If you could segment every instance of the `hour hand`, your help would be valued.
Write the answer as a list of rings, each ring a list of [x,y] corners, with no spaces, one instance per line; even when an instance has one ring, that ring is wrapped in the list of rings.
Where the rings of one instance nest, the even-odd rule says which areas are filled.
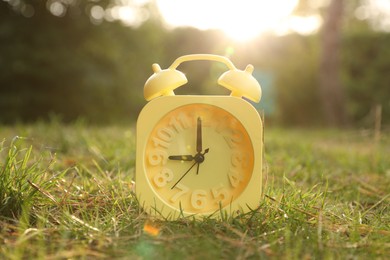
[[[168,157],[168,159],[173,160],[188,161],[193,161],[195,158],[191,155],[172,155]]]

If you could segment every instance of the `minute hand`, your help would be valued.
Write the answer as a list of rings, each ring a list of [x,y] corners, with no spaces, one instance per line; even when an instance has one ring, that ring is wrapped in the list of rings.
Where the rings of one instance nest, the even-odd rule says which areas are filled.
[[[197,120],[197,127],[196,144],[196,150],[198,154],[202,152],[203,148],[202,150],[202,121],[200,117],[198,117]]]

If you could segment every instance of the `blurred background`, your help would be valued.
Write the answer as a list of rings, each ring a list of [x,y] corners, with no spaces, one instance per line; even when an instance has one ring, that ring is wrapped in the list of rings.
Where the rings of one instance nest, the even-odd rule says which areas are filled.
[[[243,69],[249,63],[255,66],[254,75],[262,85],[263,95],[260,104],[254,104],[258,110],[264,110],[266,120],[272,124],[296,126],[369,127],[375,124],[389,125],[390,119],[390,0],[277,0],[272,1],[238,0],[4,0],[0,0],[0,124],[28,123],[49,120],[54,117],[66,123],[81,119],[91,123],[132,123],[146,102],[143,97],[143,85],[152,73],[151,65],[157,61],[164,70],[179,56],[194,53],[211,53],[229,57],[238,68]],[[197,61],[180,65],[178,69],[186,73],[190,83],[178,90],[177,94],[228,94],[216,82],[220,74],[227,70],[224,64]]]

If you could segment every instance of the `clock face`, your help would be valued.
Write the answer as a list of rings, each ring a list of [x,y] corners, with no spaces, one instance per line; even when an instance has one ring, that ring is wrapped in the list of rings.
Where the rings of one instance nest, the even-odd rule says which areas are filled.
[[[239,120],[224,109],[208,104],[187,104],[174,109],[162,117],[154,127],[146,143],[145,152],[143,157],[146,177],[155,195],[167,205],[185,213],[212,213],[222,208],[227,207],[243,193],[251,178],[254,165],[254,152],[252,143],[246,130]]]

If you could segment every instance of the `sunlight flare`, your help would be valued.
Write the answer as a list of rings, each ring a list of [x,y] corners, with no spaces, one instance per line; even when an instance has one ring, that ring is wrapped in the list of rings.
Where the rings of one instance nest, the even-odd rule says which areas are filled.
[[[288,22],[288,18],[298,3],[298,0],[292,0],[288,1],[284,0],[265,1],[241,0],[213,0],[215,1],[199,0],[195,1],[191,0],[174,1],[172,0],[157,0],[158,6],[166,22],[170,26],[192,26],[203,30],[210,29],[219,29],[235,40],[244,41],[251,39],[267,31],[275,31],[283,23]]]

